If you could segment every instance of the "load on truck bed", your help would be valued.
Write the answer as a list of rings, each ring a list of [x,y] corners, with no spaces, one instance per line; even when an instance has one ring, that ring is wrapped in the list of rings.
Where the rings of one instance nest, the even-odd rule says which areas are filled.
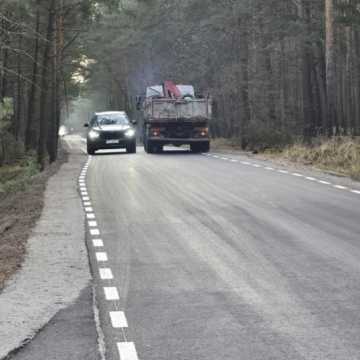
[[[163,85],[157,85],[151,86],[146,89],[146,95],[142,106],[144,122],[143,134],[144,148],[146,152],[150,153],[161,152],[164,145],[173,145],[177,146],[186,145],[190,145],[192,152],[208,152],[210,145],[208,126],[212,111],[210,98],[196,97],[193,86],[189,85],[176,85],[167,80]]]

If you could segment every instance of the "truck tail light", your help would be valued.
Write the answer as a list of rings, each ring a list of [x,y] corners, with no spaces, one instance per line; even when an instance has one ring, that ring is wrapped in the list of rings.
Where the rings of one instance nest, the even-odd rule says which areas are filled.
[[[156,137],[159,136],[160,136],[160,128],[152,128],[151,131],[151,135]]]
[[[200,127],[199,132],[202,137],[208,136],[209,132],[208,128],[207,127],[205,128],[201,128]]]

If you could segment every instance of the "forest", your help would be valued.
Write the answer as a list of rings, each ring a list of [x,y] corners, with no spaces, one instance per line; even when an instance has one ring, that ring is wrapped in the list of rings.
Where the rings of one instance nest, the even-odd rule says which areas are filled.
[[[169,79],[179,83],[193,84],[201,93],[210,95],[213,100],[213,117],[210,130],[213,137],[236,139],[243,149],[282,148],[297,141],[309,144],[318,138],[358,137],[360,133],[360,0],[352,0],[102,0],[0,0],[0,166],[30,155],[34,157],[41,168],[57,159],[59,125],[71,114],[74,101],[83,98],[89,99],[95,109],[124,110],[136,117],[135,96],[143,93],[146,86]]]

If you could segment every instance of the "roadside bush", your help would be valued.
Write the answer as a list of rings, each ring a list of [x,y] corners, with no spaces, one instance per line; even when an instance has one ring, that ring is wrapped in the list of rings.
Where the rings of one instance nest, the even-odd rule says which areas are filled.
[[[286,146],[293,143],[293,140],[290,134],[280,129],[275,129],[271,127],[264,125],[255,124],[251,124],[248,128],[246,132],[247,135],[243,138],[243,149],[254,151],[261,152],[267,149],[282,149]]]

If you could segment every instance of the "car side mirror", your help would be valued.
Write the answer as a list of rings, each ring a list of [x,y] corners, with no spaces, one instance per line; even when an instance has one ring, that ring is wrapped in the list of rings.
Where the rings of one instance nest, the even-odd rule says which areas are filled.
[[[85,122],[84,127],[88,128],[89,127],[89,123],[86,123]]]

